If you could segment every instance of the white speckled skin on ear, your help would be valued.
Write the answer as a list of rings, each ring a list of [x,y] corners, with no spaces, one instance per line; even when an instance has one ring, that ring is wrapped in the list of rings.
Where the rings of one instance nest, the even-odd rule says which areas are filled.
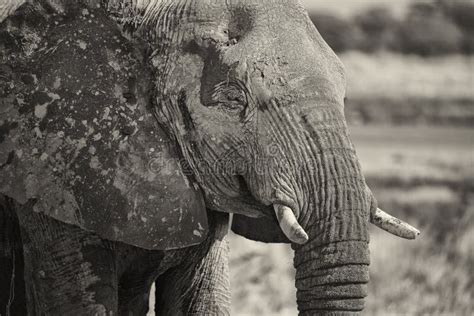
[[[80,10],[80,15],[69,21],[68,28],[54,27],[62,22],[61,14],[36,23],[42,27],[32,27],[23,32],[30,32],[31,42],[23,41],[24,49],[37,45],[35,38],[42,38],[47,55],[35,50],[31,55],[12,54],[8,45],[1,49],[27,71],[22,71],[21,77],[12,75],[15,68],[5,61],[3,70],[11,69],[0,78],[0,87],[12,87],[5,100],[21,98],[22,102],[2,102],[2,120],[6,135],[0,143],[0,175],[1,179],[0,192],[22,204],[32,199],[36,200],[34,210],[66,223],[76,225],[107,239],[118,241],[148,249],[176,249],[198,244],[206,237],[208,229],[206,209],[201,191],[197,184],[181,166],[179,150],[167,133],[157,122],[150,105],[151,72],[141,61],[138,49],[122,37],[114,22],[106,17],[102,10]],[[41,58],[41,64],[36,63],[36,58]]]

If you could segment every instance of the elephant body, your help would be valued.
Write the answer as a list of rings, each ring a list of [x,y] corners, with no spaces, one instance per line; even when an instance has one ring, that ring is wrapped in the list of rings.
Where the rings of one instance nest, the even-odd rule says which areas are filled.
[[[0,272],[0,314],[5,315],[8,308],[11,312],[10,315],[26,315],[26,305],[24,273],[23,246],[21,240],[20,229],[17,217],[13,210],[8,207],[7,199],[1,197],[0,202],[0,266],[2,269]]]
[[[19,229],[3,229],[1,259],[24,272],[29,314],[108,314],[141,315],[147,311],[149,286],[156,279],[157,292],[156,309],[159,314],[229,314],[228,249],[227,243],[228,213],[234,213],[233,232],[256,241],[290,243],[295,252],[297,299],[300,315],[330,315],[353,314],[362,311],[369,281],[369,222],[400,236],[413,238],[418,231],[381,211],[367,186],[344,117],[345,76],[342,64],[319,34],[298,0],[110,0],[106,1],[32,0],[11,0],[0,5],[0,174],[1,224],[11,225],[17,221]],[[20,308],[9,295],[1,295],[2,309]],[[10,292],[13,283],[2,284],[0,289]],[[23,261],[13,260],[18,252],[23,255]]]
[[[228,228],[228,218],[226,214],[214,214],[210,217],[210,230],[205,240],[198,245],[175,250],[162,251],[158,250],[149,250],[102,238],[95,233],[86,231],[73,225],[66,224],[22,206],[22,210],[17,209],[10,201],[6,205],[9,211],[2,209],[2,216],[13,210],[20,219],[21,237],[16,234],[16,243],[21,246],[9,250],[13,252],[0,254],[0,259],[2,263],[1,280],[0,312],[4,315],[56,315],[145,315],[149,307],[149,294],[152,283],[156,284],[155,312],[160,315],[200,315],[205,314],[230,315],[230,300],[227,259],[229,250],[226,236]],[[9,229],[17,227],[12,219],[9,223]],[[23,252],[26,259],[23,263]]]

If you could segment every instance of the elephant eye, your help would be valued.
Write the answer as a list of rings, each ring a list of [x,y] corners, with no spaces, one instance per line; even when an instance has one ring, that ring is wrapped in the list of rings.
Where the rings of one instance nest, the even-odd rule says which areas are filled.
[[[219,106],[229,110],[236,111],[240,111],[244,110],[247,106],[247,97],[245,88],[243,85],[236,82],[230,82],[226,81],[218,84],[215,86],[211,94],[211,100],[210,106]]]

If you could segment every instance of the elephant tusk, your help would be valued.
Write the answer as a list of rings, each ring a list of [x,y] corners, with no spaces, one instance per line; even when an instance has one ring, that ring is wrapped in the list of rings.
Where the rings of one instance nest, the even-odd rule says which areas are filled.
[[[370,220],[373,224],[382,229],[394,235],[407,239],[415,239],[419,234],[420,236],[420,231],[412,226],[404,222],[397,218],[390,215],[378,208],[373,215]]]
[[[283,232],[288,239],[293,242],[299,244],[303,244],[307,242],[309,238],[307,234],[304,230],[299,224],[291,208],[280,204],[274,204],[274,210],[280,226]]]

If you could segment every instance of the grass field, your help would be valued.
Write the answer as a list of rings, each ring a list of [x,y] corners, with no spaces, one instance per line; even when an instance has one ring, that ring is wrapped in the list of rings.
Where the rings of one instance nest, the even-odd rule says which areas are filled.
[[[346,114],[349,122],[356,123],[366,123],[403,125],[410,124],[473,126],[474,122],[474,56],[453,56],[425,58],[387,53],[368,55],[357,52],[349,52],[339,56],[345,66],[347,74],[347,91]]]
[[[402,128],[398,127],[351,127],[353,138],[370,185],[375,193],[381,207],[419,227],[422,231],[421,237],[416,241],[401,240],[373,227],[371,238],[371,277],[370,290],[365,315],[472,315],[474,311],[474,211],[474,130],[468,129],[421,127]],[[234,235],[231,239],[231,265],[234,315],[296,315],[294,280],[291,249],[284,245],[268,245],[252,242]]]
[[[327,12],[342,16],[351,16],[369,8],[382,6],[391,10],[395,15],[400,16],[405,12],[408,6],[413,0],[398,0],[396,1],[390,0],[322,0],[314,1],[316,0],[301,0],[303,4],[308,11],[318,12]],[[427,2],[432,0],[424,0]]]
[[[417,56],[382,53],[369,55],[358,52],[349,52],[340,55],[341,60],[345,66],[347,77],[347,92],[348,98],[386,98],[390,99],[421,98],[440,99],[444,100],[466,98],[474,101],[474,56],[453,55],[449,56],[425,58]]]

